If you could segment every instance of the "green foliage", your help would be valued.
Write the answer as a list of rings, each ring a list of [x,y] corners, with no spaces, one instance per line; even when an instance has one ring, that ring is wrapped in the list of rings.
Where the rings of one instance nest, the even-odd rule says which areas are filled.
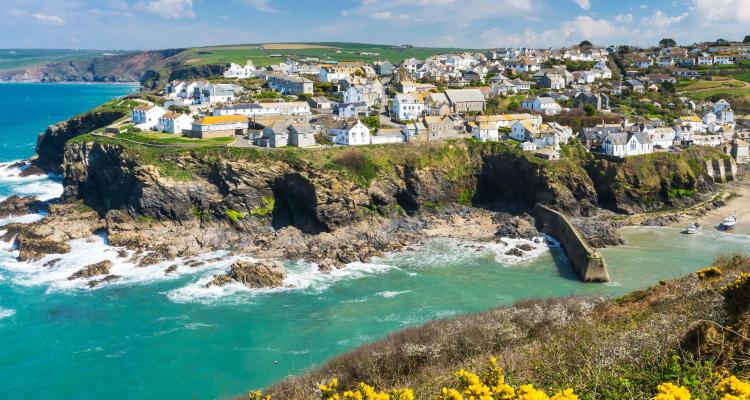
[[[255,99],[262,100],[274,99],[278,99],[282,96],[277,92],[268,90],[270,91],[263,91],[255,95],[254,94]]]
[[[275,205],[275,201],[274,197],[263,197],[262,200],[264,204],[263,206],[259,206],[255,208],[250,211],[250,215],[255,216],[261,217],[269,215],[273,212]]]
[[[245,213],[235,210],[231,209],[227,209],[226,211],[225,209],[225,215],[233,222],[237,222],[242,219],[246,217]]]
[[[137,220],[142,223],[152,223],[156,221],[156,220],[154,217],[145,215],[138,215]]]
[[[199,208],[195,206],[190,209],[190,214],[196,218],[198,219],[202,219],[203,218],[205,214],[204,211]]]
[[[671,188],[668,192],[668,199],[677,199],[689,197],[694,197],[698,193],[697,189],[693,188],[694,189]]]
[[[381,124],[380,117],[377,115],[372,115],[374,116],[369,116],[362,118],[362,122],[369,128],[371,132],[376,132],[381,128]]]
[[[463,189],[459,194],[459,198],[458,200],[459,204],[463,205],[468,206],[472,205],[472,201],[474,194],[475,194],[473,189]]]

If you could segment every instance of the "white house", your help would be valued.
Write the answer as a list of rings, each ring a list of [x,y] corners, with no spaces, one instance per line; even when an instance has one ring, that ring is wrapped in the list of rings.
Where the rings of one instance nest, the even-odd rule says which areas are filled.
[[[701,118],[695,115],[691,115],[687,116],[683,116],[678,118],[677,123],[680,127],[685,127],[691,132],[701,132],[705,131],[705,127]]]
[[[193,119],[189,116],[185,114],[172,112],[166,112],[166,113],[159,118],[157,127],[159,131],[164,132],[178,134],[182,134],[184,131],[191,130]]]
[[[396,117],[397,119],[402,121],[409,120],[416,120],[424,113],[425,106],[419,96],[408,94],[397,94],[393,100],[392,115]]]
[[[623,132],[620,131],[608,133],[602,143],[602,151],[606,154],[621,157],[653,153],[653,146],[650,139],[646,134],[639,132]]]
[[[356,145],[366,145],[370,144],[370,133],[369,129],[365,124],[358,120],[351,120],[347,121],[339,121],[330,128],[328,130],[328,135],[332,137],[334,143],[341,145],[353,146]]]
[[[159,119],[168,111],[161,107],[154,105],[142,105],[135,107],[132,111],[132,123],[138,128],[144,130],[156,130],[159,123]]]
[[[521,107],[534,111],[542,113],[546,115],[555,115],[559,113],[562,109],[560,105],[553,99],[549,97],[539,97],[539,96],[533,99],[527,99],[522,102]]]
[[[251,60],[247,60],[247,64],[244,66],[235,63],[231,63],[229,68],[224,72],[224,78],[234,78],[245,79],[253,77],[255,75],[256,69],[253,64]]]
[[[477,139],[483,142],[490,141],[499,141],[499,129],[497,124],[492,122],[479,121],[470,123],[470,125],[472,128],[472,136]]]
[[[652,143],[652,146],[657,146],[664,149],[668,148],[673,145],[676,138],[676,133],[673,127],[669,127],[655,128],[651,127],[647,127],[642,131],[648,136]]]

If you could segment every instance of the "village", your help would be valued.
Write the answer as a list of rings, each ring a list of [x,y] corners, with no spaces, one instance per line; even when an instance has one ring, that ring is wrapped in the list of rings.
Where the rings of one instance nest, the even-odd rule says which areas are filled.
[[[565,49],[539,49],[513,48],[430,56],[422,61],[410,57],[397,64],[387,60],[372,62],[322,62],[316,59],[288,59],[276,65],[257,67],[250,60],[244,65],[232,63],[221,76],[169,82],[156,101],[143,103],[133,109],[131,121],[109,132],[160,132],[196,139],[232,138],[226,145],[263,148],[341,146],[361,146],[466,139],[481,141],[504,141],[538,157],[554,161],[561,157],[561,148],[575,140],[589,151],[613,157],[637,156],[657,152],[674,152],[691,145],[720,147],[739,164],[747,163],[750,134],[750,110],[736,113],[732,103],[724,98],[698,100],[680,93],[679,88],[722,81],[721,68],[734,65],[750,66],[750,43],[719,41],[680,47],[667,38],[652,49],[635,49],[624,46],[596,47],[587,41]]]

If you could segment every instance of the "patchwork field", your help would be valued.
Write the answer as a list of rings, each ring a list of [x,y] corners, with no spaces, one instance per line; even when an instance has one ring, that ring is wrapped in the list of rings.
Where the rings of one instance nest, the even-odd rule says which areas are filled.
[[[287,58],[300,59],[309,57],[316,58],[321,62],[332,61],[373,61],[386,59],[394,63],[399,63],[408,58],[415,58],[422,59],[437,54],[467,51],[477,51],[470,49],[445,48],[401,47],[397,46],[348,43],[280,43],[276,44],[221,46],[195,48],[187,49],[179,55],[187,65],[201,65],[223,63],[237,63],[243,65],[248,60],[252,60],[256,66],[266,66],[278,63]]]
[[[56,62],[63,62],[78,59],[90,58],[97,57],[109,52],[100,50],[82,50],[60,49],[0,49],[0,71],[8,71]]]

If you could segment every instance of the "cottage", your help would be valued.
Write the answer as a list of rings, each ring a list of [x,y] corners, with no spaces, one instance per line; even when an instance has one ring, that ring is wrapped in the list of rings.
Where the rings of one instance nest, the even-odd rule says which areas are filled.
[[[133,108],[131,117],[133,124],[138,128],[144,130],[156,130],[160,119],[168,111],[159,106],[153,105],[141,105]]]
[[[331,110],[333,106],[333,102],[325,96],[316,96],[309,99],[308,103],[312,109],[319,110],[319,111],[326,110]]]
[[[460,113],[483,112],[485,108],[486,102],[484,97],[481,91],[477,89],[450,89],[445,91],[445,94],[451,106],[451,108],[454,113]]]
[[[401,129],[395,128],[384,128],[379,130],[375,135],[370,135],[370,144],[386,144],[399,143],[404,142],[404,136]]]
[[[332,141],[337,144],[349,146],[360,145],[366,145],[370,144],[370,130],[365,124],[358,120],[349,120],[345,121],[337,121],[327,129],[328,135],[332,137]]]
[[[208,116],[192,123],[192,128],[189,134],[190,136],[203,139],[207,138],[222,137],[229,137],[237,135],[242,135],[248,132],[248,117],[241,115],[233,115],[231,116]]]
[[[357,118],[361,116],[366,116],[369,111],[369,107],[367,103],[363,102],[359,102],[355,103],[343,103],[339,104],[337,111],[338,117],[344,119],[350,119]]]
[[[313,81],[309,79],[296,75],[286,75],[278,73],[273,73],[266,76],[269,88],[277,91],[282,94],[289,95],[313,94]]]
[[[158,131],[170,133],[180,134],[191,129],[193,118],[185,114],[168,111],[159,118],[158,127]]]
[[[735,160],[737,164],[747,164],[750,160],[750,144],[745,140],[737,138],[732,141],[731,155]]]
[[[574,105],[578,107],[585,108],[585,106],[589,104],[593,106],[595,110],[600,111],[609,110],[609,98],[606,94],[600,93],[582,92],[577,94],[574,98]]]
[[[559,114],[562,109],[562,107],[550,97],[537,97],[533,99],[526,99],[521,103],[521,107],[524,108],[547,115],[554,115]]]
[[[674,145],[675,140],[677,135],[673,127],[669,127],[651,128],[653,127],[643,129],[643,133],[647,134],[651,141],[653,148],[659,148],[666,149]]]
[[[401,121],[411,120],[413,121],[418,119],[423,114],[425,106],[420,97],[412,94],[397,94],[393,101],[392,116]]]
[[[263,128],[262,135],[255,144],[261,147],[265,147],[274,148],[285,147],[289,145],[289,129],[288,131],[289,124],[283,121],[279,121]]]
[[[646,134],[639,132],[624,132],[621,131],[608,133],[602,143],[602,151],[606,154],[614,156],[622,157],[653,153],[653,147],[650,139]]]
[[[251,60],[247,60],[245,67],[235,63],[231,63],[229,68],[223,74],[225,78],[232,78],[245,79],[253,77],[255,75],[256,69],[253,64]]]

